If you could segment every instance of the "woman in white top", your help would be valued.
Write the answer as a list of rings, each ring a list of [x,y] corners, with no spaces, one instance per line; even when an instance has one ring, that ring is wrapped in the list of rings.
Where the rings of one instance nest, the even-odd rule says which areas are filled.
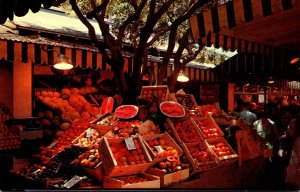
[[[294,138],[292,151],[290,159],[290,162],[287,168],[287,172],[286,183],[294,185],[298,189],[300,189],[300,118],[297,118],[294,123],[293,127],[294,131]]]

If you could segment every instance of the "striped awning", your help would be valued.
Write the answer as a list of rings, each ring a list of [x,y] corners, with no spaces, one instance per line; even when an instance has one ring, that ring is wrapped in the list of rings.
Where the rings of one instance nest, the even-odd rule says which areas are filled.
[[[222,30],[230,29],[261,18],[269,16],[273,14],[277,14],[284,11],[300,5],[300,0],[233,0],[221,5],[213,8],[205,12],[195,15],[190,18],[190,23],[193,35],[194,40],[203,44],[209,46],[213,43],[218,49],[219,45],[225,49],[235,50],[237,49],[239,53],[258,53],[263,54],[267,53],[273,49],[272,47],[254,42],[247,41],[246,39],[239,39],[233,36],[221,35]]]
[[[221,79],[220,78],[219,70],[209,69],[204,69],[189,67],[185,67],[181,70],[185,73],[184,74],[188,76],[191,81],[198,81],[204,83],[220,83]],[[150,61],[146,64],[149,66],[155,67],[154,68],[154,73],[156,77],[158,74],[158,68],[160,67],[160,63],[158,62]],[[166,79],[165,80],[170,77],[173,71],[173,65],[169,65],[167,68],[167,71],[165,75]]]
[[[53,65],[57,59],[58,55],[55,51],[50,50],[55,50],[65,55],[71,59],[72,63],[75,67],[105,70],[111,71],[111,67],[106,61],[100,52],[98,52],[96,48],[90,47],[85,47],[81,45],[72,45],[65,43],[58,43],[54,41],[47,39],[47,42],[43,42],[39,39],[26,38],[22,37],[22,40],[18,37],[12,40],[3,39],[3,37],[0,37],[0,59],[4,59],[10,62],[20,61],[25,63],[30,62],[34,64],[41,65]],[[125,56],[124,72],[132,73],[133,69],[133,59]]]

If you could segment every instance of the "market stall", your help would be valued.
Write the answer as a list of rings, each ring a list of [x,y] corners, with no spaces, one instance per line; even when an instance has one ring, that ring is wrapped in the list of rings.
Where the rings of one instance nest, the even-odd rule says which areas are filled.
[[[113,100],[109,100],[104,106],[98,107],[93,106],[78,93],[75,88],[70,90],[64,89],[59,92],[44,91],[35,93],[35,100],[48,107],[47,111],[39,113],[41,123],[56,132],[50,144],[41,146],[39,151],[30,158],[25,167],[14,167],[11,173],[19,176],[23,180],[38,183],[35,187],[59,189],[85,189],[88,185],[88,189],[107,188],[162,188],[174,186],[178,183],[195,180],[195,175],[203,177],[212,171],[222,170],[229,166],[232,170],[238,159],[241,148],[235,151],[226,140],[224,133],[208,112],[212,107],[198,106],[192,95],[183,96],[185,105],[172,101],[166,101],[170,98],[167,86],[144,86],[140,96],[150,102],[148,106],[123,105],[113,109]],[[140,115],[146,111],[148,115]],[[241,127],[246,127],[241,122]],[[102,114],[100,108],[104,108]],[[183,97],[177,95],[178,99]],[[53,120],[57,124],[56,128]]]

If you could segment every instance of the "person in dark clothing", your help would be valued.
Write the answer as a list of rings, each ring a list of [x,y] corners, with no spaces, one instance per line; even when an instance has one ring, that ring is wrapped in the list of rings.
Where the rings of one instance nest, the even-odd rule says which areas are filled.
[[[240,113],[242,111],[243,105],[243,100],[239,98],[239,99],[236,100],[236,106],[233,112],[234,113]]]
[[[269,115],[269,118],[276,123],[279,123],[275,120],[277,119],[278,111],[278,104],[276,103],[275,96],[273,95],[269,95],[268,98],[268,103],[266,105],[266,111]]]

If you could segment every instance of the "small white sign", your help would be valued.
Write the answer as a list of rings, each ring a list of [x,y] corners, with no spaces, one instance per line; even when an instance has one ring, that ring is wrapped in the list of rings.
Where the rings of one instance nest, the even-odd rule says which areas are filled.
[[[164,151],[160,145],[158,146],[154,146],[154,147],[158,153],[160,153]]]
[[[75,176],[63,185],[63,187],[65,187],[69,189],[70,188],[77,184],[81,179],[81,177],[76,175]]]
[[[128,150],[135,150],[136,148],[136,146],[135,145],[132,137],[125,139],[126,146]]]
[[[58,143],[54,141],[54,142],[51,143],[47,148],[51,149]]]

